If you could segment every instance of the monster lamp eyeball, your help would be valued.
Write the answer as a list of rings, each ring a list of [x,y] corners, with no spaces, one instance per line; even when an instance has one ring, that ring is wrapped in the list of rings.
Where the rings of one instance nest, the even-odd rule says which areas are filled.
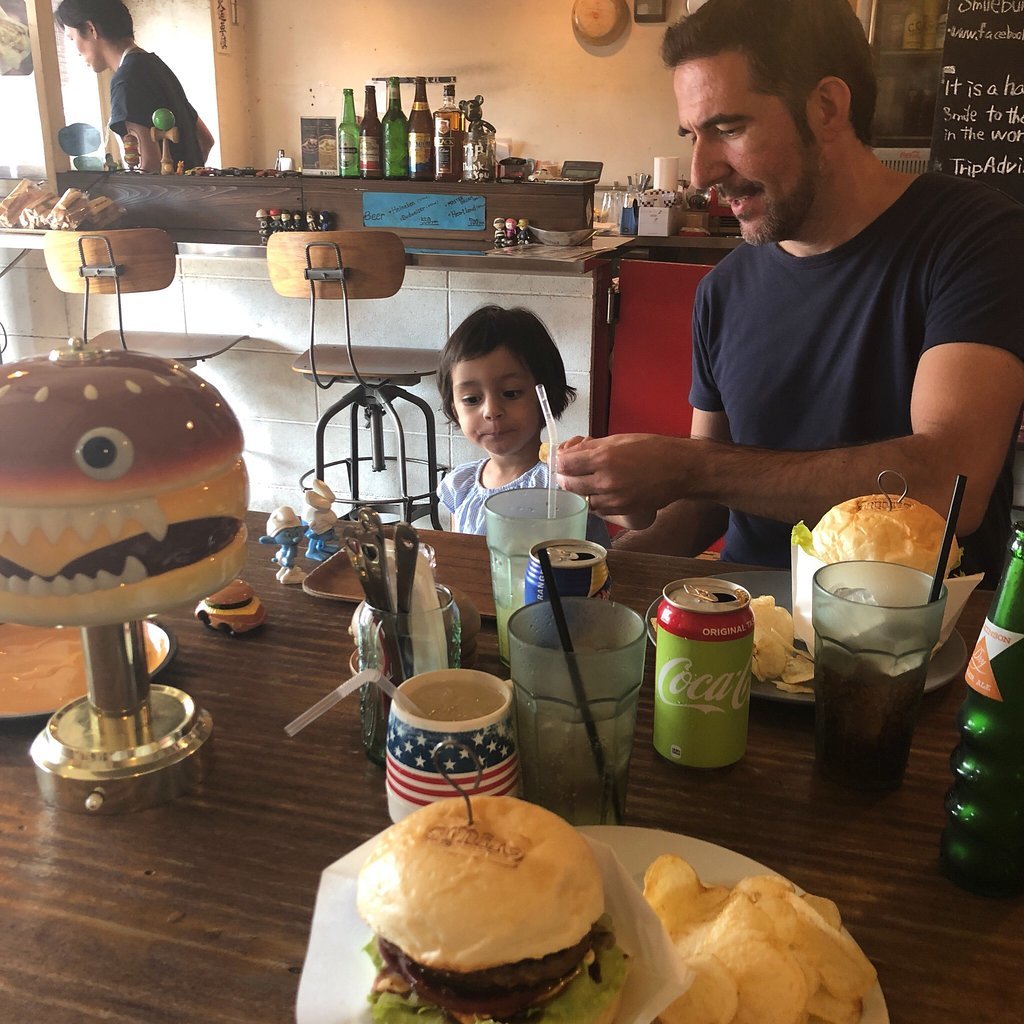
[[[248,493],[240,425],[215,388],[178,364],[133,352],[91,350],[78,343],[66,351],[5,365],[0,374],[0,620],[35,625],[90,626],[136,619],[212,593],[236,575],[245,562],[245,515]]]

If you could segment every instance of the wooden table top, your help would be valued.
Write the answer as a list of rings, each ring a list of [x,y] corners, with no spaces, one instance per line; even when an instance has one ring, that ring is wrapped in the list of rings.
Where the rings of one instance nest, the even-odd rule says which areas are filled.
[[[353,605],[318,598],[274,581],[269,548],[257,546],[266,515],[251,515],[248,578],[268,608],[263,630],[235,640],[205,629],[191,617],[191,607],[159,618],[178,638],[177,653],[159,681],[186,689],[214,716],[214,764],[200,791],[157,808],[120,816],[94,817],[53,810],[39,796],[27,748],[44,719],[0,721],[0,1020],[14,1024],[104,1021],[113,1024],[248,1024],[291,1021],[320,874],[325,867],[389,824],[382,773],[361,752],[356,701],[345,702],[289,741],[282,726],[342,680],[352,644],[346,631]],[[936,858],[963,678],[925,696],[904,785],[885,795],[848,792],[813,773],[813,712],[810,707],[752,700],[747,755],[731,769],[684,770],[658,757],[651,744],[652,704],[649,675],[641,700],[627,799],[627,824],[688,834],[757,859],[811,892],[835,899],[851,932],[875,964],[893,1022],[1003,1022],[1017,1018],[1024,995],[1020,964],[1024,903],[983,899],[956,888],[940,874]],[[643,612],[671,579],[713,573],[718,563],[612,551],[609,557],[614,597]],[[487,575],[483,539],[433,534],[443,578],[471,593]],[[970,648],[980,629],[991,595],[975,592],[958,625]],[[493,623],[486,621],[477,667],[500,672]]]

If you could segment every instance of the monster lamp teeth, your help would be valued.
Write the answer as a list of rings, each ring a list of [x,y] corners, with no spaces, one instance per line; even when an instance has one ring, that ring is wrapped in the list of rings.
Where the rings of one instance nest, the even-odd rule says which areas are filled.
[[[126,560],[121,574],[117,576],[105,570],[100,570],[94,579],[78,572],[71,581],[61,575],[50,581],[35,575],[26,580],[14,577],[7,579],[0,577],[0,588],[6,587],[9,593],[16,595],[26,595],[35,598],[52,597],[65,597],[73,594],[82,595],[92,593],[99,590],[108,590],[123,585],[139,583],[146,579],[148,575],[142,561],[130,555]]]
[[[42,530],[50,544],[56,544],[69,526],[84,544],[92,541],[100,527],[105,528],[112,542],[121,539],[125,527],[130,521],[136,523],[158,542],[163,541],[167,534],[168,526],[166,517],[155,498],[116,505],[38,509],[28,508],[0,507],[0,542],[8,532],[21,547],[27,545],[34,529]]]

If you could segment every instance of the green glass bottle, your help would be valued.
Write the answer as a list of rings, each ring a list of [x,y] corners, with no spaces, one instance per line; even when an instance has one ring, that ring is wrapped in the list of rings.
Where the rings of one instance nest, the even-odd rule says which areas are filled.
[[[957,718],[961,740],[950,758],[955,781],[945,800],[947,823],[940,842],[940,860],[947,875],[964,888],[988,896],[1008,896],[1024,889],[1024,524],[1017,524],[1012,532],[1006,563],[991,607],[965,674],[969,690]]]
[[[383,164],[384,179],[408,179],[408,122],[401,108],[400,84],[398,77],[389,77],[388,82],[388,108],[382,120]]]
[[[346,88],[343,92],[343,108],[341,121],[338,128],[338,146],[339,176],[343,178],[355,178],[359,176],[359,128],[356,121],[353,90]]]

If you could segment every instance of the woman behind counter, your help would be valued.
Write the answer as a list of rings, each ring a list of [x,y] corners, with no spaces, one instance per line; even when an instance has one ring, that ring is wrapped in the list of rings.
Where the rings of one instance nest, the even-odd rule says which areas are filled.
[[[189,102],[177,77],[159,57],[135,45],[133,19],[121,0],[63,0],[55,11],[55,19],[91,69],[97,73],[111,69],[110,128],[122,138],[131,132],[138,139],[141,171],[160,172],[161,150],[150,134],[153,111],[162,107],[174,112],[180,140],[169,144],[173,163],[183,162],[186,169],[204,165],[214,142],[212,134]]]

